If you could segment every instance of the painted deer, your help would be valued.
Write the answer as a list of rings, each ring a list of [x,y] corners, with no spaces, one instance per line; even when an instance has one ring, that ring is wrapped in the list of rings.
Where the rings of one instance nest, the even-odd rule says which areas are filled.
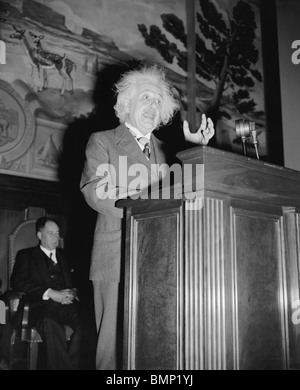
[[[70,91],[73,92],[73,79],[71,75],[71,72],[76,69],[76,66],[74,62],[64,56],[61,56],[57,54],[48,52],[42,47],[41,40],[44,39],[44,35],[37,35],[30,31],[29,30],[29,35],[30,35],[36,47],[42,51],[51,55],[55,62],[57,62],[60,67],[61,64],[63,71],[65,71],[68,77],[70,85]],[[47,74],[45,71],[46,79],[46,84],[47,82]]]
[[[63,56],[44,50],[39,42],[44,36],[38,36],[29,31],[23,30],[18,30],[14,25],[13,27],[16,32],[10,35],[11,38],[18,39],[23,41],[28,55],[32,64],[32,74],[31,72],[32,83],[34,83],[34,78],[33,69],[37,68],[40,79],[40,83],[37,90],[41,91],[48,86],[47,70],[52,69],[56,69],[62,80],[60,95],[64,95],[67,79],[69,82],[69,89],[72,94],[74,90],[73,79],[71,75],[72,70],[75,69],[75,63],[65,57],[65,53]]]

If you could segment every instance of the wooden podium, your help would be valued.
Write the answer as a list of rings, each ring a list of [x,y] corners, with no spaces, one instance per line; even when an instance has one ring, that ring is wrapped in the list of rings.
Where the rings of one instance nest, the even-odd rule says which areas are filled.
[[[177,155],[184,165],[192,165],[196,174],[185,173],[182,199],[123,200],[119,203],[127,208],[125,262],[124,369],[137,370],[263,370],[300,369],[300,308],[299,285],[300,231],[299,215],[300,199],[300,172],[209,147],[195,147]]]

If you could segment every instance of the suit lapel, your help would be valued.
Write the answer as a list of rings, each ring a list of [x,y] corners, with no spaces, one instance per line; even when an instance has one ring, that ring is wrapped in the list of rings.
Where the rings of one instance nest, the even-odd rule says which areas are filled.
[[[51,281],[48,270],[48,256],[43,252],[39,246],[38,246],[34,254],[34,258],[35,268],[40,271],[39,272],[43,279],[46,281],[47,285],[49,285]]]
[[[116,130],[115,137],[117,146],[120,151],[120,155],[124,155],[128,157],[128,166],[137,162],[142,164],[146,166],[147,168],[154,176],[151,181],[158,179],[158,170],[155,164],[159,164],[166,163],[162,147],[163,147],[163,142],[159,140],[152,134],[150,138],[151,152],[150,160],[147,159],[133,136],[123,123]]]
[[[69,277],[69,275],[66,269],[65,259],[60,250],[57,247],[56,254],[56,258],[60,267],[62,274],[65,280],[66,286],[70,286],[71,285],[71,281]]]
[[[49,286],[51,282],[51,280],[48,269],[48,262],[49,260],[47,255],[41,250],[39,246],[38,246],[34,254],[34,265],[39,272],[41,276]],[[66,287],[71,285],[71,281],[67,272],[64,257],[58,248],[56,251],[56,258],[61,269],[61,271],[66,283]]]
[[[149,170],[151,169],[150,162],[145,156],[142,151],[134,137],[126,127],[126,126],[122,124],[116,130],[115,137],[117,146],[121,151],[120,155],[124,155],[128,157],[129,163],[130,165],[130,159],[135,160],[135,162],[141,163],[146,166]]]
[[[151,143],[151,150],[150,163],[153,164],[153,170],[157,178],[159,178],[158,164],[159,166],[160,164],[160,170],[163,176],[165,175],[167,168],[166,166],[161,164],[166,164],[165,152],[164,154],[163,149],[164,144],[163,142],[156,138],[154,134],[151,134],[151,139],[150,137]]]

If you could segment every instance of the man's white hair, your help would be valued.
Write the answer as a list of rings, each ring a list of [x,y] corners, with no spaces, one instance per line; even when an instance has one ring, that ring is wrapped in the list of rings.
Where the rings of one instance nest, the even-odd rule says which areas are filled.
[[[137,85],[144,83],[150,83],[160,88],[162,92],[162,103],[160,123],[165,125],[170,122],[175,113],[180,107],[178,102],[173,95],[172,91],[172,87],[167,81],[165,72],[162,67],[156,65],[144,66],[140,69],[128,71],[122,75],[120,80],[115,85],[115,90],[117,94],[117,101],[114,107],[116,115],[119,119],[121,123],[125,122],[127,114],[128,100],[134,95]]]

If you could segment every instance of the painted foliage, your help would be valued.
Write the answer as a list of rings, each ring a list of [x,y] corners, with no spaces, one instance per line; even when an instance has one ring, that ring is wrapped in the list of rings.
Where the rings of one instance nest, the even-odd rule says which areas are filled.
[[[259,1],[255,0],[248,1],[238,0],[195,0],[195,57],[196,79],[195,89],[197,126],[199,126],[202,112],[212,118],[216,129],[215,143],[218,148],[242,153],[241,139],[236,136],[235,120],[246,120],[255,123],[260,157],[266,158],[266,137],[263,78],[261,30]],[[187,46],[187,35],[184,21],[174,13],[163,12],[160,16],[160,23],[156,23],[150,26],[140,23],[138,27],[145,40],[146,45],[155,49],[162,59],[171,66],[175,64],[180,70],[186,74],[188,65]],[[251,142],[247,142],[247,154],[256,158],[254,146]],[[186,95],[179,91],[184,109],[186,109]]]
[[[197,108],[199,113],[204,112],[211,116],[215,124],[216,130],[216,144],[222,149],[241,152],[241,140],[236,138],[235,121],[241,119],[255,122],[258,137],[259,153],[263,159],[266,155],[266,139],[263,78],[261,30],[259,1],[227,0],[218,1],[212,0],[196,0],[196,68],[197,90]],[[247,146],[248,155],[255,156],[253,145],[250,141]]]

